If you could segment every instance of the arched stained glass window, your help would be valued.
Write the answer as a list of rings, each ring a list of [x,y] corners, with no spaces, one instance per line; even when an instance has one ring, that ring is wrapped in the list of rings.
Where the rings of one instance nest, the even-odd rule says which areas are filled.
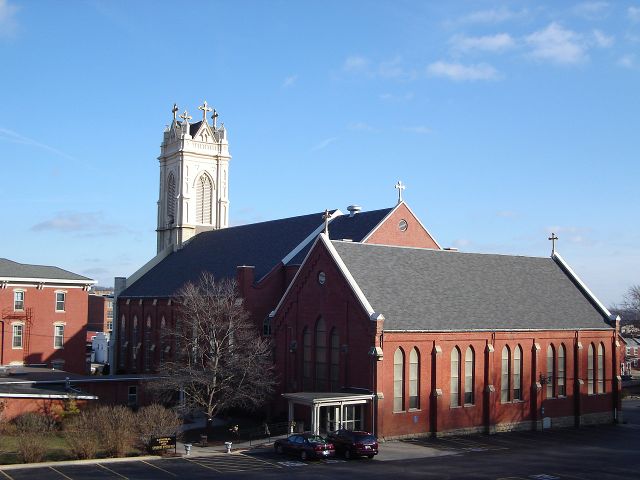
[[[520,345],[517,345],[514,351],[513,368],[513,400],[523,400],[522,393],[522,349]]]
[[[315,360],[316,366],[315,370],[316,386],[316,391],[326,391],[327,387],[327,347],[326,324],[323,318],[319,318],[316,323],[315,334]]]
[[[601,342],[598,346],[597,355],[597,393],[604,393],[604,346]]]
[[[464,395],[464,403],[467,405],[474,404],[474,383],[475,357],[474,352],[471,346],[469,346],[466,351],[465,356],[465,372]]]
[[[404,410],[404,353],[401,348],[397,348],[394,354],[394,393],[393,412],[399,412]]]
[[[330,341],[330,385],[331,391],[337,391],[340,387],[340,344],[339,335],[337,329],[333,328],[331,332]]]
[[[409,386],[409,409],[419,409],[419,388],[420,366],[420,357],[417,348],[413,348],[410,353]]]
[[[450,384],[450,407],[456,407],[460,406],[460,392],[459,388],[460,374],[460,367],[461,353],[457,346],[452,349],[451,353],[450,364],[451,370],[450,375],[451,379]]]
[[[557,396],[566,396],[566,349],[563,343],[558,347],[557,372]]]
[[[595,349],[593,344],[590,344],[588,348],[587,365],[587,374],[588,394],[594,394],[594,373]]]
[[[302,373],[302,384],[303,390],[307,390],[307,391],[311,389],[311,344],[312,342],[311,333],[308,327],[305,327],[303,331],[303,343],[302,360],[303,364]]]
[[[510,352],[509,347],[505,345],[502,350],[501,361],[501,402],[506,403],[511,401],[510,394],[510,378],[511,374],[510,367],[511,363],[510,358]]]
[[[547,349],[547,353],[546,388],[546,398],[554,398],[554,389],[556,376],[555,367],[555,353],[553,345],[549,345]]]

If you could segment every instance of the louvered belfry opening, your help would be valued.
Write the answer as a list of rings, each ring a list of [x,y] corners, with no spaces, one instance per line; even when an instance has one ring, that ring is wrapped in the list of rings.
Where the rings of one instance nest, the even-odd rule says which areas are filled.
[[[167,189],[167,195],[166,199],[167,203],[167,213],[168,223],[172,225],[175,221],[175,217],[176,191],[176,184],[174,175],[171,172],[169,175]]]
[[[196,213],[197,217],[197,223],[202,224],[212,224],[212,201],[213,185],[209,176],[203,173],[198,180],[196,204],[197,202],[197,209]]]

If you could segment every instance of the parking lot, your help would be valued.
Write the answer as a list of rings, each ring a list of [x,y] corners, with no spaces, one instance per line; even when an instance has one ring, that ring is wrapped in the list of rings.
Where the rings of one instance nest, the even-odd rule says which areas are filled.
[[[613,425],[533,432],[514,432],[505,434],[416,439],[381,443],[379,455],[374,460],[360,459],[347,461],[341,458],[307,461],[276,454],[270,446],[227,454],[212,450],[208,455],[168,458],[124,459],[70,464],[62,463],[33,468],[0,467],[0,478],[12,480],[167,479],[176,478],[193,479],[216,478],[280,478],[284,476],[305,478],[349,478],[364,476],[375,478],[483,478],[495,480],[613,479],[636,478],[640,467],[640,461],[637,457],[637,439],[640,434],[640,401],[627,402],[630,422],[624,425]]]

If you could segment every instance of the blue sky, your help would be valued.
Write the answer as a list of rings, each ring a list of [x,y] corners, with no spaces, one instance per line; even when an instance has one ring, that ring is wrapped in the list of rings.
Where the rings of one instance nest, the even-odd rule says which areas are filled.
[[[154,255],[159,147],[174,102],[194,115],[204,99],[217,109],[229,132],[231,224],[241,224],[361,204],[365,210],[389,207],[396,202],[395,182],[400,178],[407,186],[404,198],[441,244],[466,251],[541,256],[550,255],[549,232],[559,234],[558,250],[606,305],[620,302],[629,285],[640,283],[639,158],[640,147],[640,2],[558,2],[292,1],[69,1],[65,2],[0,0],[0,48],[2,88],[0,95],[0,159],[2,163],[0,255],[24,263],[53,264],[110,284],[113,276],[128,276]]]

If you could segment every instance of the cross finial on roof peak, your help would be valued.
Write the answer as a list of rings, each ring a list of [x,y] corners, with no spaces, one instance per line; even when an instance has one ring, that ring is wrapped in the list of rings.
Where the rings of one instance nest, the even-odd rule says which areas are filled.
[[[175,124],[177,117],[177,111],[178,113],[179,109],[176,103],[175,102],[173,105],[172,111],[173,117],[173,121]]]
[[[199,106],[198,109],[203,111],[203,119],[202,121],[206,123],[207,122],[206,118],[207,112],[211,111],[212,110],[211,107],[209,107],[206,100],[204,100],[203,105]]]
[[[331,217],[331,216],[330,212],[326,209],[323,215],[324,225],[324,232],[328,237],[329,233],[328,228],[329,220]]]
[[[548,240],[552,241],[552,256],[555,252],[555,242],[559,239],[557,235],[556,234],[552,232],[550,238],[549,236]]]
[[[213,113],[211,117],[213,121],[213,125],[214,129],[217,128],[217,119],[219,115],[215,109],[213,109]]]
[[[184,111],[184,112],[184,113],[179,116],[180,118],[184,120],[185,123],[189,123],[187,122],[193,118],[188,114],[187,110]]]
[[[398,191],[398,204],[402,203],[403,199],[402,198],[402,192],[405,188],[406,190],[406,185],[404,185],[400,180],[396,183],[395,187]]]

